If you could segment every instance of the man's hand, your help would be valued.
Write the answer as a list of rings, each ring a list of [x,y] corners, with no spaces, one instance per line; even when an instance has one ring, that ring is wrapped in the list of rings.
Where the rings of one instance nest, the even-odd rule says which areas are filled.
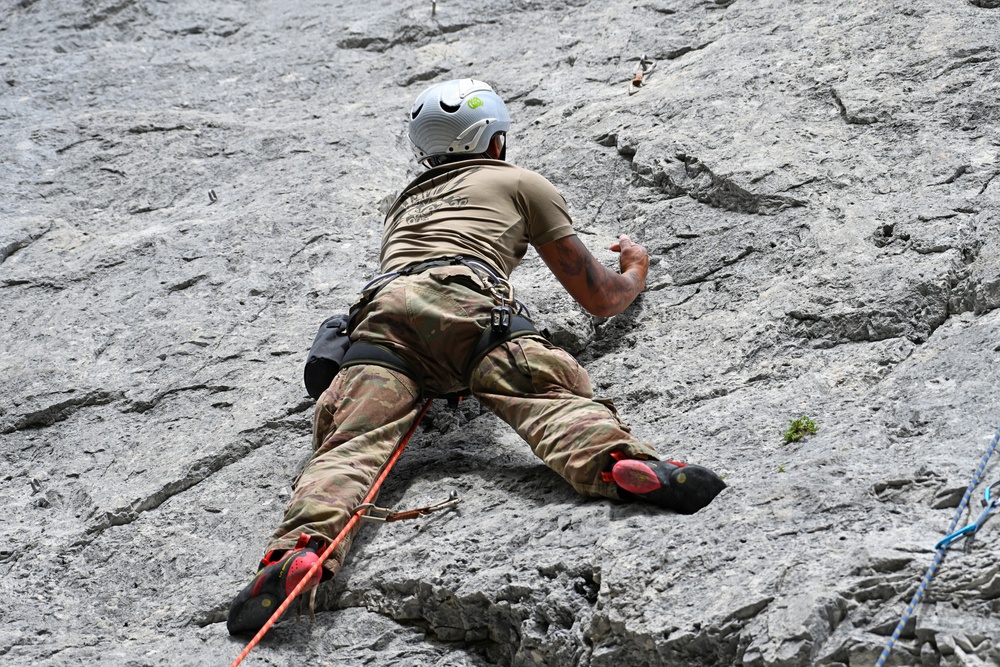
[[[537,249],[545,263],[573,298],[591,314],[602,317],[609,317],[620,313],[627,308],[644,288],[649,264],[648,252],[640,245],[634,244],[628,236],[622,234],[617,242],[609,248],[620,253],[620,274],[602,265],[590,252],[575,234],[544,244]]]
[[[643,246],[633,243],[628,235],[620,234],[618,243],[613,243],[608,249],[620,253],[620,272],[624,274],[633,269],[638,272],[640,279],[640,284],[644,287],[650,261],[648,253]]]

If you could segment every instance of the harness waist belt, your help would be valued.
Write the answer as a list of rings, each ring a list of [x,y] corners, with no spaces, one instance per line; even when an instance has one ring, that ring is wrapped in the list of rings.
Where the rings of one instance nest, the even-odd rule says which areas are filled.
[[[340,368],[366,364],[384,367],[401,373],[414,380],[419,386],[422,395],[427,398],[448,398],[429,391],[426,387],[422,374],[411,366],[395,352],[387,347],[363,341],[358,341],[351,344],[346,353]],[[472,373],[487,354],[498,346],[519,337],[539,333],[533,323],[521,314],[512,315],[510,328],[506,332],[498,333],[488,326],[480,337],[469,360],[465,366],[463,381],[468,388]],[[461,396],[470,395],[467,390],[457,394]]]

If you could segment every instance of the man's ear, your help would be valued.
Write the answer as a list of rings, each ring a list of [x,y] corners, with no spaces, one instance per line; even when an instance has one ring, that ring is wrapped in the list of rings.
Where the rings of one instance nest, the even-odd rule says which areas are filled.
[[[502,133],[498,133],[493,136],[487,149],[487,153],[492,159],[505,160],[506,154],[506,144],[505,137]]]

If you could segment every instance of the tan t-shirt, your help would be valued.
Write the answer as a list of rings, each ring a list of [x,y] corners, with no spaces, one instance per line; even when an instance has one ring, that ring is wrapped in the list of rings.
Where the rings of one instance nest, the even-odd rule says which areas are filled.
[[[479,259],[506,277],[523,258],[529,243],[537,247],[554,240],[575,234],[565,201],[553,185],[539,174],[499,160],[475,159],[441,166],[427,171],[408,185],[393,204],[386,217],[382,239],[380,258],[382,272],[394,271],[431,259],[459,255]]]

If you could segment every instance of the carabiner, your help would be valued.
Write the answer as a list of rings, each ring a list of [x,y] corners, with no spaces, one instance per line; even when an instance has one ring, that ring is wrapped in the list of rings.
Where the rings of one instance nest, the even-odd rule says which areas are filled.
[[[391,522],[416,518],[455,507],[461,502],[456,491],[452,490],[447,500],[429,506],[408,510],[398,511],[378,506],[372,503],[366,503],[358,505],[352,511],[352,515],[361,512],[360,520],[379,522]]]
[[[633,95],[638,92],[641,86],[644,85],[644,78],[654,70],[655,66],[655,61],[648,59],[644,53],[639,60],[635,74],[629,85],[629,95]]]
[[[935,550],[946,549],[950,547],[954,542],[966,537],[971,538],[982,526],[988,518],[993,509],[1000,503],[1000,499],[992,498],[992,491],[1000,486],[1000,480],[988,487],[984,490],[983,509],[976,519],[960,529],[952,533],[941,540],[935,545]]]

